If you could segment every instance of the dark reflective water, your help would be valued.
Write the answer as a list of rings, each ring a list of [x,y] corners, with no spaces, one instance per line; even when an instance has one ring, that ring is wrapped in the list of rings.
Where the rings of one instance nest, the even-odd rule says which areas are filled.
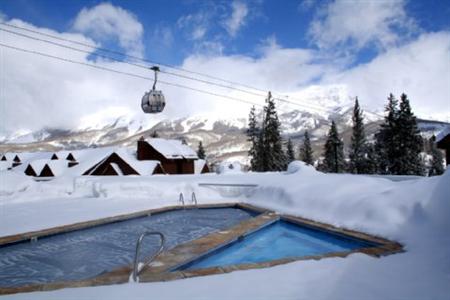
[[[28,242],[8,246],[0,247],[0,287],[19,286],[28,284],[45,283],[56,281],[86,279],[122,266],[132,264],[136,242],[141,233],[147,230],[160,231],[166,236],[166,249],[198,238],[213,232],[231,227],[253,216],[248,211],[232,208],[221,208],[219,209],[196,209],[172,211],[135,219],[57,235],[41,239],[33,243]],[[159,243],[159,237],[148,236],[142,245],[141,252],[143,256],[149,255],[158,249]]]

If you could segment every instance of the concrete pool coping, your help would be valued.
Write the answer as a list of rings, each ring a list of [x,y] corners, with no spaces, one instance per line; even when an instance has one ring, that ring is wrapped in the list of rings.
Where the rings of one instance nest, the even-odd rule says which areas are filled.
[[[270,210],[243,203],[222,203],[220,204],[209,204],[194,206],[187,205],[183,207],[178,205],[148,210],[62,226],[4,237],[0,237],[0,246],[8,245],[58,234],[131,219],[181,209],[206,208],[236,208],[261,213],[259,215],[243,221],[231,228],[211,233],[203,237],[177,246],[159,255],[151,265],[144,268],[139,276],[140,282],[166,281],[208,275],[228,273],[233,271],[264,268],[296,261],[308,260],[312,259],[317,260],[332,257],[345,257],[353,253],[362,253],[376,257],[403,252],[403,245],[383,238],[352,230],[341,228],[299,217],[276,213]],[[241,238],[279,220],[282,220],[349,239],[354,239],[376,245],[370,247],[340,252],[336,252],[320,255],[284,258],[261,263],[244,264],[193,270],[174,271],[176,269],[237,241]],[[40,291],[47,291],[65,288],[98,286],[102,285],[123,284],[129,281],[132,266],[124,266],[90,279],[27,285],[16,287],[0,287],[0,295]]]

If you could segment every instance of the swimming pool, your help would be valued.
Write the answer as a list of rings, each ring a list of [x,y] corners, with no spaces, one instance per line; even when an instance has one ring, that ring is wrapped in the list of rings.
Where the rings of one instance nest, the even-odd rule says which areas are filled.
[[[255,215],[245,210],[234,208],[203,208],[197,209],[175,210],[89,228],[42,238],[34,242],[22,242],[11,245],[0,246],[0,287],[11,287],[32,284],[84,279],[91,278],[119,267],[132,264],[136,242],[140,234],[147,230],[160,231],[166,236],[166,249],[171,249],[177,245],[197,239],[210,233],[229,228]],[[148,255],[157,249],[160,243],[157,238],[149,237],[142,246],[141,251],[142,255]]]
[[[352,239],[329,233],[322,231],[312,229],[284,221],[277,221],[235,242],[225,246],[188,264],[181,267],[177,270],[193,270],[214,267],[220,267],[234,265],[266,262],[279,259],[290,258],[297,258],[307,256],[349,251],[359,249],[377,246],[377,245],[362,240]]]

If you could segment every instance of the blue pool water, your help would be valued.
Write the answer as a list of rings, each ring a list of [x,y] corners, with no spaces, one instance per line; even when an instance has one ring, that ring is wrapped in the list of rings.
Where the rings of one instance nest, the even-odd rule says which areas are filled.
[[[323,254],[341,251],[345,251],[374,246],[365,242],[356,240],[343,238],[339,236],[303,227],[284,221],[278,221],[246,237],[242,240],[236,242],[180,268],[182,270],[189,270],[220,266],[234,265],[248,263],[259,263],[284,258]]]
[[[68,280],[74,280],[90,278],[100,274],[132,263],[136,242],[141,233],[147,230],[160,231],[165,234],[167,248],[172,248],[179,244],[193,240],[213,232],[229,228],[243,221],[252,217],[252,213],[240,209],[230,208],[218,208],[216,209],[196,209],[172,211],[94,227],[39,239],[35,242],[26,242],[0,247],[0,287],[8,287]],[[142,245],[141,255],[149,255],[158,249],[159,241],[158,237],[148,237]]]

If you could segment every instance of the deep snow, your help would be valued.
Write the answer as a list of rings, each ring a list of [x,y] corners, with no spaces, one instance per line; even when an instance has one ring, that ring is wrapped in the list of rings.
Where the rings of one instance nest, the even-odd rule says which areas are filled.
[[[241,201],[308,218],[397,240],[405,245],[406,252],[377,259],[361,254],[354,254],[346,258],[331,258],[318,261],[302,261],[265,269],[252,270],[159,283],[128,284],[90,288],[67,289],[55,291],[5,296],[12,299],[148,299],[263,299],[450,299],[450,171],[439,177],[425,178],[396,182],[387,179],[365,176],[321,173],[296,161],[286,173],[226,173],[222,174],[137,177],[133,176],[104,178],[82,177],[71,177],[59,178],[53,181],[36,183],[24,176],[5,171],[0,172],[0,236],[45,228],[150,208],[176,204],[181,191],[187,199],[194,190],[200,203]],[[247,183],[258,184],[258,188],[237,188],[199,187],[198,183]]]

